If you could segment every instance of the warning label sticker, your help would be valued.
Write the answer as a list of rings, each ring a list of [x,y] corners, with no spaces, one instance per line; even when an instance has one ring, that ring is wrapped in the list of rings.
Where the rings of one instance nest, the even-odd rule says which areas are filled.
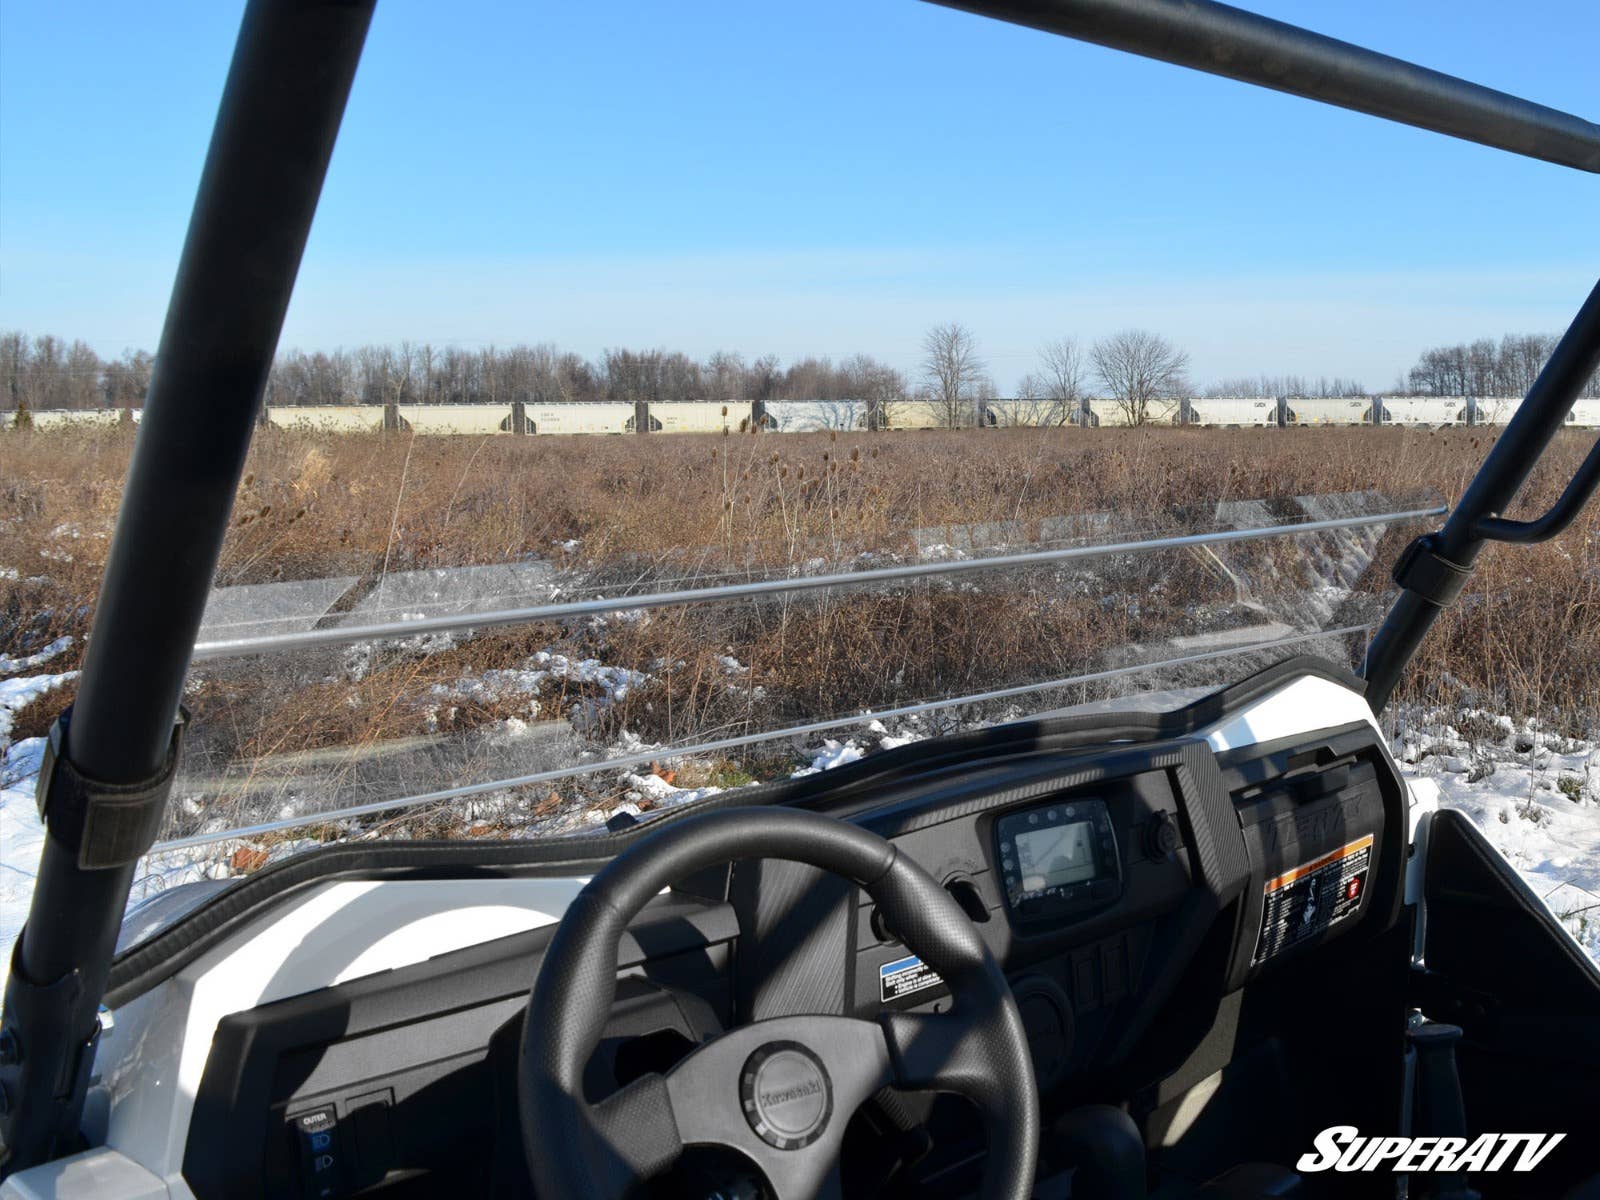
[[[1360,910],[1368,880],[1374,837],[1370,834],[1265,881],[1261,918],[1252,966],[1258,965],[1284,950],[1317,935]]]
[[[942,978],[917,956],[910,956],[881,965],[879,969],[881,1001],[886,1003],[928,988],[942,986]]]

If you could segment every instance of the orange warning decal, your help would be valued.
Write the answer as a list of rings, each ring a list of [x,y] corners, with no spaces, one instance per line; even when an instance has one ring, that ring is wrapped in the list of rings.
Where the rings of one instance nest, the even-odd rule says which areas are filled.
[[[1264,884],[1264,893],[1271,893],[1289,885],[1309,874],[1332,863],[1371,848],[1374,843],[1374,836],[1369,834],[1340,848],[1329,852],[1316,859],[1270,879]]]

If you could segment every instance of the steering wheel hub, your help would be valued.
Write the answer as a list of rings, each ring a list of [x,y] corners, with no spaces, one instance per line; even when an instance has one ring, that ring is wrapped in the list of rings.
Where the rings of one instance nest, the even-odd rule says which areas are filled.
[[[793,1041],[775,1041],[758,1048],[747,1060],[740,1077],[741,1105],[752,1130],[769,1145],[782,1150],[800,1149],[814,1142],[825,1131],[833,1109],[833,1086],[824,1064],[806,1048]]]

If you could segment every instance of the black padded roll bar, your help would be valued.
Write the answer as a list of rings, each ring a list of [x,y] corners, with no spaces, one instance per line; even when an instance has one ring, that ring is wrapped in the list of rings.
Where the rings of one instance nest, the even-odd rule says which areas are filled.
[[[175,723],[188,666],[273,356],[375,0],[250,0],[244,15],[177,274],[109,555],[70,725],[58,723],[40,782],[40,806],[48,830],[27,922],[15,948],[0,1024],[0,1177],[74,1150],[99,1028],[98,1013],[136,862],[153,840],[175,757]]]
[[[929,0],[934,3],[1258,85],[1581,170],[1600,173],[1600,126],[1578,117],[1383,54],[1211,0]]]

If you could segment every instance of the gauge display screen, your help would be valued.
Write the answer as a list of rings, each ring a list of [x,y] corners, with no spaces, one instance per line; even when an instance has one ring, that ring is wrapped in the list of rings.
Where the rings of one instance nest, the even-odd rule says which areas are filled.
[[[1001,873],[1008,902],[1015,913],[1025,916],[1050,916],[1069,910],[1103,903],[1120,895],[1120,865],[1113,828],[1105,803],[1097,799],[1049,802],[1000,816],[996,824]]]
[[[1061,825],[1017,832],[1015,839],[1019,888],[1024,895],[1094,878],[1096,874],[1092,821],[1084,820]]]

